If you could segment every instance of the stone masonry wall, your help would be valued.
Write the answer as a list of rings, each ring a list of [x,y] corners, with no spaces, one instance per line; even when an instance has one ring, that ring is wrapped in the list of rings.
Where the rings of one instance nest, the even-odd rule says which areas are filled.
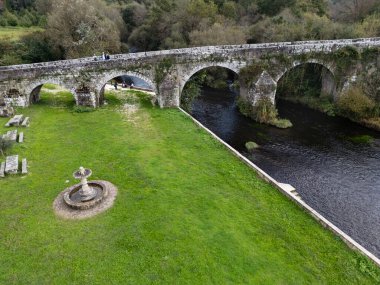
[[[324,90],[342,89],[354,80],[356,72],[352,69],[342,76],[344,83],[337,83],[335,87],[331,80],[335,77],[336,67],[334,60],[321,58],[312,58],[318,53],[320,55],[332,53],[346,46],[350,46],[360,49],[371,47],[380,47],[380,38],[365,39],[320,41],[289,42],[247,45],[200,47],[128,54],[113,55],[109,61],[95,61],[92,57],[70,60],[22,65],[0,67],[0,96],[5,98],[8,103],[21,106],[27,106],[38,98],[38,88],[45,83],[52,83],[57,84],[71,91],[77,103],[95,107],[102,103],[103,87],[108,81],[116,76],[127,75],[137,76],[148,82],[153,88],[157,94],[157,101],[160,107],[174,107],[179,105],[181,93],[186,83],[195,72],[211,66],[220,66],[239,73],[242,68],[249,65],[266,63],[265,67],[250,84],[241,88],[241,96],[253,104],[262,96],[269,96],[274,101],[278,81],[284,73],[293,67],[305,62],[317,62],[325,66],[332,74],[324,84]],[[162,62],[170,67],[170,72],[164,74],[160,68]],[[309,57],[307,61],[302,60],[303,56]]]

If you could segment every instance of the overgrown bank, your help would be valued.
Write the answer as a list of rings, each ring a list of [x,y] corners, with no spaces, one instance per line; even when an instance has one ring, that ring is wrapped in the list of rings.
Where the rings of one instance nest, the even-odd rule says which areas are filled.
[[[345,245],[305,213],[270,186],[261,180],[247,167],[177,110],[152,108],[148,100],[139,102],[137,110],[131,114],[125,109],[137,101],[106,95],[108,105],[93,112],[79,113],[73,110],[73,97],[45,93],[40,103],[22,111],[33,119],[31,127],[25,131],[25,147],[16,146],[13,150],[30,161],[30,174],[26,178],[12,177],[0,181],[2,192],[0,199],[0,252],[0,283],[40,283],[79,283],[85,277],[87,283],[96,284],[113,283],[158,284],[179,283],[206,284],[210,283],[297,284],[323,283],[332,284],[373,284],[380,281],[380,271],[364,258],[348,249]],[[118,186],[119,192],[115,206],[107,212],[93,219],[78,222],[64,221],[54,217],[51,204],[58,193],[73,182],[71,174],[80,164],[94,170],[94,179],[106,179]]]

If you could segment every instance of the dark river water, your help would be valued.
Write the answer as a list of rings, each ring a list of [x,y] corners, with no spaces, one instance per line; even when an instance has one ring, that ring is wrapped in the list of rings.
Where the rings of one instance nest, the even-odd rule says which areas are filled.
[[[293,124],[293,128],[283,130],[268,126],[258,124],[240,114],[235,104],[236,94],[223,90],[203,89],[202,95],[193,102],[192,115],[228,143],[265,171],[279,182],[291,184],[307,203],[366,248],[380,258],[380,133],[366,128],[342,118],[328,116],[300,105],[279,100],[277,106],[281,117],[290,119]],[[375,140],[370,144],[362,144],[354,143],[347,139],[359,135],[371,135]],[[249,154],[244,148],[247,141],[253,141],[259,144],[260,148]]]

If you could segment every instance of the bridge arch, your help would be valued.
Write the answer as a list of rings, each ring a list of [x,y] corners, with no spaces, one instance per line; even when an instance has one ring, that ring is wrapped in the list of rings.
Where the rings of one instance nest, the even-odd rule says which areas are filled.
[[[75,88],[72,86],[67,85],[67,84],[58,78],[50,78],[48,79],[44,79],[34,82],[30,84],[26,91],[27,96],[28,96],[27,100],[30,105],[36,102],[40,99],[40,93],[43,86],[43,85],[48,84],[53,84],[65,89],[70,92],[73,97],[73,99],[76,103],[77,99],[75,95]]]
[[[316,65],[322,68],[321,75],[322,86],[321,89],[321,93],[325,93],[331,95],[334,100],[336,100],[337,92],[337,84],[334,67],[332,65],[316,59],[312,59],[305,61],[294,61],[290,68],[286,68],[274,77],[274,80],[276,83],[275,100],[278,95],[278,90],[279,84],[284,77],[285,76],[296,69],[302,66],[311,65]]]
[[[156,85],[154,83],[149,77],[139,72],[131,71],[115,70],[107,73],[96,83],[95,88],[98,99],[99,104],[102,104],[104,100],[104,89],[107,83],[113,79],[123,76],[129,76],[138,78],[144,81],[152,88],[153,92],[157,93]]]
[[[187,70],[182,71],[182,75],[183,74],[180,78],[179,89],[179,94],[181,98],[182,92],[186,84],[191,78],[193,76],[197,73],[208,68],[214,67],[218,67],[226,69],[233,72],[237,75],[239,75],[240,68],[237,66],[228,62],[222,62],[218,63],[207,63],[194,66]]]

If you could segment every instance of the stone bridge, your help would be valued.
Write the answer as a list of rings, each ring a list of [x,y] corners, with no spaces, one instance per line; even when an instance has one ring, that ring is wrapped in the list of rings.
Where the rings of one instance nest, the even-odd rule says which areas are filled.
[[[97,107],[103,103],[105,84],[113,78],[123,75],[127,75],[139,77],[151,85],[155,92],[157,104],[161,107],[174,107],[179,106],[181,93],[186,83],[194,74],[203,69],[216,66],[225,68],[234,72],[239,75],[241,99],[250,104],[254,105],[258,99],[265,96],[275,102],[276,91],[278,82],[286,72],[299,65],[311,63],[323,65],[322,80],[322,92],[337,98],[341,92],[360,76],[376,71],[380,68],[380,38],[365,39],[291,42],[245,45],[199,47],[128,54],[113,55],[109,61],[97,61],[92,58],[88,58],[22,65],[0,67],[0,97],[4,97],[7,103],[19,106],[28,106],[39,99],[39,93],[43,84],[48,83],[56,84],[71,91],[78,105]]]

